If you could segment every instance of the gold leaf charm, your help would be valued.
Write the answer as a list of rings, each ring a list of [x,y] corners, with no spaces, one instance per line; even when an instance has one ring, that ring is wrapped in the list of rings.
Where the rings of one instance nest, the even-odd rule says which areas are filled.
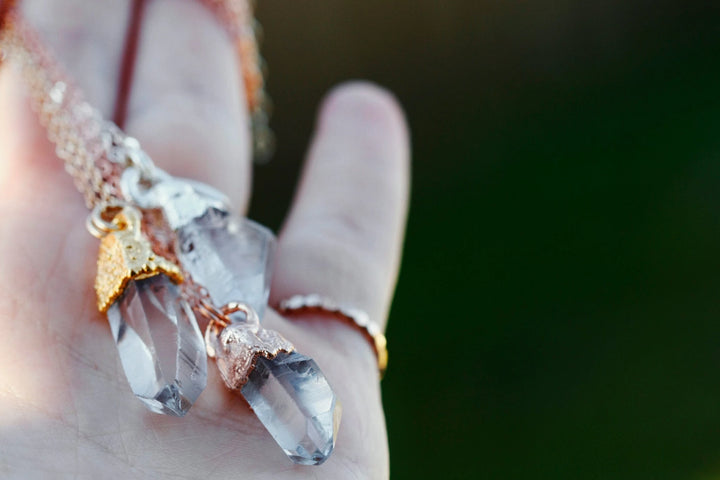
[[[134,208],[125,207],[115,217],[112,223],[119,228],[110,232],[102,238],[99,251],[97,273],[95,285],[98,309],[102,312],[106,312],[115,300],[121,296],[126,286],[131,280],[148,278],[159,274],[165,274],[175,283],[182,283],[184,278],[180,268],[169,260],[154,253],[150,241],[142,234],[140,212]]]

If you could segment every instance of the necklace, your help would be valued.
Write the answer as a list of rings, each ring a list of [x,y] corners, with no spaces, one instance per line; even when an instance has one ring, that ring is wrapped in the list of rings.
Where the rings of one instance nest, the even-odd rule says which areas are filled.
[[[292,462],[311,465],[323,463],[333,450],[340,419],[340,404],[321,370],[312,359],[295,351],[293,344],[276,332],[262,327],[260,322],[266,310],[275,237],[268,229],[248,219],[235,215],[225,195],[199,182],[174,177],[154,165],[137,140],[127,135],[90,105],[15,8],[5,12],[0,47],[1,57],[20,65],[34,109],[91,212],[86,221],[87,229],[100,240],[95,288],[99,311],[106,313],[129,386],[135,395],[153,412],[177,416],[186,415],[207,384],[207,356],[213,358],[227,387],[241,394]],[[264,107],[266,101],[249,6],[244,0],[202,0],[223,21],[239,51],[250,111],[255,125],[256,147],[268,147],[269,137]],[[203,338],[198,320],[206,324]]]

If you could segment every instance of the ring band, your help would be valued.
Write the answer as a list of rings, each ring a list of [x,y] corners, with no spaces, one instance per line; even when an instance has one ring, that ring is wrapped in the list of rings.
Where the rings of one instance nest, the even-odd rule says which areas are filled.
[[[297,295],[281,301],[278,306],[278,311],[283,314],[306,313],[324,313],[346,322],[358,329],[368,340],[372,346],[377,358],[380,377],[383,377],[387,368],[388,360],[387,340],[377,323],[371,321],[368,314],[364,311],[359,309],[344,307],[329,299],[317,294]]]

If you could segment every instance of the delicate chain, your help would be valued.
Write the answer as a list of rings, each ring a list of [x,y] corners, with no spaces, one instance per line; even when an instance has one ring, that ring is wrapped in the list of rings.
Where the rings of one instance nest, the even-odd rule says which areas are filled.
[[[259,52],[259,42],[262,37],[262,30],[260,25],[254,17],[255,0],[200,0],[212,9],[224,24],[234,41],[237,52],[240,59],[241,72],[245,88],[247,100],[252,122],[255,160],[260,163],[267,161],[274,151],[274,136],[269,127],[269,118],[271,107],[271,101],[265,90],[265,63]]]
[[[19,66],[28,89],[32,107],[37,112],[41,125],[47,129],[49,140],[56,145],[56,155],[64,161],[67,172],[72,176],[78,189],[83,194],[88,209],[100,204],[118,203],[123,197],[119,186],[120,176],[126,165],[134,165],[145,171],[152,163],[135,139],[127,136],[114,124],[103,119],[101,113],[85,100],[80,89],[73,83],[45,48],[32,28],[24,21],[16,10],[5,13],[4,28],[0,34],[0,59],[12,59]],[[201,0],[217,14],[236,43],[249,107],[253,122],[256,155],[261,159],[272,148],[272,135],[268,127],[266,108],[268,103],[260,63],[251,8],[246,0]]]
[[[118,186],[120,166],[109,159],[107,145],[115,140],[114,135],[122,136],[121,132],[110,123],[103,120],[99,112],[84,99],[79,88],[74,87],[59,65],[52,58],[44,48],[35,34],[15,12],[10,12],[0,43],[4,56],[14,61],[20,68],[27,87],[32,106],[38,115],[39,121],[47,130],[49,140],[56,145],[56,155],[64,161],[67,172],[72,176],[79,191],[83,194],[87,206],[91,208],[100,202],[111,202],[121,197]]]

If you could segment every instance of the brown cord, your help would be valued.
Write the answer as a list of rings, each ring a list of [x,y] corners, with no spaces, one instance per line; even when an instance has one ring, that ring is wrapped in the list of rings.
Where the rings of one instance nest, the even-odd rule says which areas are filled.
[[[141,31],[142,22],[145,8],[145,0],[133,0],[131,8],[131,13],[128,25],[122,59],[118,87],[114,109],[113,122],[123,129],[127,115],[128,101],[131,92],[138,47]]]
[[[8,14],[16,5],[16,0],[0,0],[0,33],[5,29],[8,16]]]

